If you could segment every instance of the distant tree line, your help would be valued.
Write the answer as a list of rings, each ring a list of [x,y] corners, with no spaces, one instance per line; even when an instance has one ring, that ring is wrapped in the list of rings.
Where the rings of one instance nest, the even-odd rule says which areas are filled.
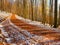
[[[59,11],[57,10],[57,2],[58,0],[12,0],[12,2],[9,2],[9,0],[0,0],[0,9],[1,11],[11,12],[12,13],[18,14],[18,15],[28,19],[30,19],[34,21],[39,21],[42,22],[43,24],[46,24],[47,23],[50,24],[51,26],[53,26],[53,27],[57,27],[58,25],[60,25],[60,20],[59,19],[60,19],[60,6],[59,6]],[[59,15],[57,15],[57,12],[59,12]],[[59,16],[59,18],[56,17]],[[48,1],[49,1],[49,4]],[[12,2],[13,2],[13,3]]]

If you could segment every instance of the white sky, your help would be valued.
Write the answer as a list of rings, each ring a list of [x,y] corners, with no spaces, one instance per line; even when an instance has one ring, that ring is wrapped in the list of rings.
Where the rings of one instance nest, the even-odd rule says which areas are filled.
[[[60,4],[60,0],[58,0],[58,4]]]

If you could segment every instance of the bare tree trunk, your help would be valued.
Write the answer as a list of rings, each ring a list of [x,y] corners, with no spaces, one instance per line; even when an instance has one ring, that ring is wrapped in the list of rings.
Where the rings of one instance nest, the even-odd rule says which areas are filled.
[[[3,0],[1,0],[1,11],[3,11]]]
[[[23,17],[26,18],[26,0],[23,0]]]
[[[44,16],[44,0],[42,0],[42,19],[43,17],[42,22],[45,23],[44,18],[43,14]]]
[[[46,12],[45,7],[45,0],[42,0],[42,19],[43,17],[42,21],[44,25],[46,20],[45,10]]]
[[[59,7],[59,20],[58,25],[60,25],[60,4]]]
[[[16,2],[16,14],[20,15],[19,14],[19,0],[16,0],[15,4]]]
[[[54,28],[58,27],[57,26],[57,0],[55,0],[55,4],[54,15]]]
[[[1,4],[2,0],[0,0],[0,11],[1,9]]]
[[[49,23],[52,27],[53,23],[53,0],[50,0],[50,5],[49,16]]]
[[[32,17],[31,15],[32,19],[33,20],[34,20],[33,17],[33,1],[35,0],[31,0],[31,9]]]
[[[35,0],[35,19],[37,22],[37,11],[38,7],[37,0]]]

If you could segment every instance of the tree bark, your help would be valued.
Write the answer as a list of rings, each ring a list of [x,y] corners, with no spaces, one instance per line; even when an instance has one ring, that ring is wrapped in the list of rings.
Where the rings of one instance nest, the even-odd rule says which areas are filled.
[[[54,28],[58,27],[57,26],[57,0],[55,0],[55,4],[54,15]]]
[[[33,17],[33,1],[35,0],[31,0],[31,9],[32,17],[31,15],[32,19],[33,20],[34,20]]]
[[[43,17],[42,21],[44,25],[46,20],[45,10],[46,12],[45,7],[45,0],[42,0],[42,19]]]
[[[58,25],[60,25],[60,4],[59,7],[59,20]]]
[[[49,23],[52,27],[53,23],[53,0],[50,0],[50,5],[49,16]]]

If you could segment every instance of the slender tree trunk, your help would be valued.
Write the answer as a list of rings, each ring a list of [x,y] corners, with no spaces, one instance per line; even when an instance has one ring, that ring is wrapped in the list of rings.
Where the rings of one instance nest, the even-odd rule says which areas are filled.
[[[50,5],[49,16],[49,23],[52,27],[53,21],[53,0],[50,0]]]
[[[44,0],[42,0],[42,19],[43,17],[42,22],[45,23],[44,18]]]
[[[59,7],[59,20],[58,25],[60,25],[60,4]]]
[[[37,4],[37,0],[35,0],[35,19],[37,22],[37,11],[38,5]]]
[[[58,27],[57,26],[57,0],[55,0],[55,4],[54,15],[54,28]]]
[[[42,21],[44,25],[46,20],[45,10],[46,12],[45,7],[45,0],[42,0],[42,19],[43,17]]]
[[[26,18],[26,10],[27,0],[23,0],[23,17]]]
[[[1,11],[3,11],[3,5],[2,7],[3,1],[4,0],[1,0]]]
[[[1,4],[2,0],[0,0],[0,11],[1,9]]]
[[[16,0],[15,4],[16,2],[16,14],[20,15],[19,14],[19,0]],[[18,10],[18,11],[17,12],[17,10]]]
[[[33,1],[35,0],[31,0],[31,9],[32,17],[31,15],[32,19],[33,20],[34,20],[33,17]]]

